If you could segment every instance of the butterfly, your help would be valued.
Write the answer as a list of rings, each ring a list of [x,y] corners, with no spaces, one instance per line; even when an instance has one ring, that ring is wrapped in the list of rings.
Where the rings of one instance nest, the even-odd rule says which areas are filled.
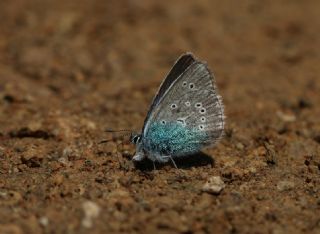
[[[217,93],[216,85],[212,74],[205,63],[198,60],[190,53],[185,53],[177,60],[171,70],[162,83],[153,101],[145,119],[141,133],[131,135],[130,139],[132,143],[136,145],[136,152],[132,159],[135,163],[147,158],[154,162],[166,163],[170,160],[177,169],[174,158],[182,157],[188,155],[194,154],[205,148],[211,147],[222,137],[225,123],[224,109],[221,97]]]

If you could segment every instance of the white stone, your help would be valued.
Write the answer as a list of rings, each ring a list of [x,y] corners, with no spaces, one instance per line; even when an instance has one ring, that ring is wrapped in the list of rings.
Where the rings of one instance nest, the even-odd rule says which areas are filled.
[[[283,180],[283,181],[278,182],[277,187],[278,190],[281,191],[285,191],[293,189],[295,186],[294,182],[292,181]]]
[[[44,217],[39,218],[39,223],[43,226],[45,227],[46,226],[49,224],[49,221],[47,217],[43,216]]]
[[[84,217],[82,221],[82,225],[87,228],[91,228],[93,224],[93,219],[99,216],[101,208],[100,210],[100,208],[97,204],[91,201],[87,201],[83,203],[82,206],[84,213]]]
[[[202,188],[202,191],[213,194],[217,195],[218,194],[225,188],[225,184],[221,178],[220,176],[212,176],[214,177],[209,178],[207,182],[206,182]]]

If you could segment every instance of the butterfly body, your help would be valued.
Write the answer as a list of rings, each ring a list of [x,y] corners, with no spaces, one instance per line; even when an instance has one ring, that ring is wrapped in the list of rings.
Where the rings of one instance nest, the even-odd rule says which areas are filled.
[[[222,102],[220,96],[217,95],[213,77],[205,64],[195,59],[192,54],[188,53],[180,57],[162,84],[152,104],[145,121],[142,133],[132,137],[133,141],[136,145],[136,153],[132,160],[136,161],[140,161],[146,157],[153,161],[166,162],[170,159],[199,152],[202,148],[211,146],[221,138],[224,127],[224,115]]]

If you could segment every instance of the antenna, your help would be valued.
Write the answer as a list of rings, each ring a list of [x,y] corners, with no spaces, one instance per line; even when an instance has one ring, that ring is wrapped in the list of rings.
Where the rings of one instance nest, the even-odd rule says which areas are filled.
[[[106,139],[99,142],[98,144],[103,144],[111,141],[116,140],[123,137],[127,136],[131,136],[132,135],[132,131],[131,130],[127,130],[123,129],[119,130],[106,129],[105,132],[110,133],[126,132],[130,132],[128,133],[122,134],[117,136],[113,136],[109,139]]]
[[[105,132],[113,133],[120,132],[131,132],[131,130],[122,129],[120,130],[106,129]]]

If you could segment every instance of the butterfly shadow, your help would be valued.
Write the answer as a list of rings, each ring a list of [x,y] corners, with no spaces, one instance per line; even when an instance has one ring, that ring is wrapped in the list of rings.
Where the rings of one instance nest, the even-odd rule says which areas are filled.
[[[179,169],[186,169],[194,167],[201,167],[209,165],[213,168],[215,164],[215,160],[210,156],[209,155],[202,152],[178,158],[175,158],[174,161]],[[152,161],[147,158],[143,160],[138,162],[134,162],[134,165],[136,169],[143,171],[150,171],[154,170],[154,165]],[[155,167],[156,169],[160,169],[170,164],[174,167],[173,163],[170,160],[166,163],[155,163]]]

